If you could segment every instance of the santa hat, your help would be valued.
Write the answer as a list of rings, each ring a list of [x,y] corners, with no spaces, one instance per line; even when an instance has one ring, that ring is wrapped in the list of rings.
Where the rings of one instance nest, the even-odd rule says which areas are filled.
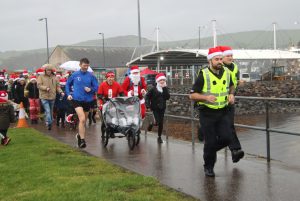
[[[61,85],[66,85],[67,79],[66,78],[62,78],[59,80],[60,84]]]
[[[28,76],[29,75],[27,70],[24,70],[23,72],[23,76]]]
[[[59,78],[63,76],[59,73],[56,73],[56,77]]]
[[[8,95],[6,91],[0,91],[0,102],[6,102],[8,99]]]
[[[209,48],[209,50],[208,54],[207,59],[210,60],[214,57],[217,56],[223,56],[223,52],[217,47],[213,47],[215,48]]]
[[[15,79],[15,75],[13,74],[12,73],[9,77],[9,80],[14,80]]]
[[[0,75],[0,80],[4,80],[5,78],[5,76],[1,74]]]
[[[155,78],[157,83],[161,80],[164,80],[162,79],[166,80],[165,74],[164,73],[161,73],[157,74]]]
[[[130,69],[130,73],[140,72],[139,67],[137,66],[132,66]]]
[[[229,46],[220,46],[219,49],[223,52],[223,56],[232,55],[233,55],[233,51],[231,47]]]
[[[40,75],[44,74],[44,69],[40,68],[39,67],[36,71],[37,74]]]
[[[38,78],[35,76],[31,76],[30,79],[30,81],[35,80]]]

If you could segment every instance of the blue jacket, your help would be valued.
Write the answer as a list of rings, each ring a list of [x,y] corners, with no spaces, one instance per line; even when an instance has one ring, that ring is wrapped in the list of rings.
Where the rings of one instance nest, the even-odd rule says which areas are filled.
[[[72,94],[73,100],[80,101],[89,102],[93,101],[93,97],[98,88],[98,83],[97,79],[92,73],[88,72],[83,72],[81,70],[74,72],[68,79],[66,85],[66,92],[67,96],[70,95],[71,91],[71,87],[73,86],[73,90]],[[83,87],[87,87],[91,88],[91,92],[86,92]]]

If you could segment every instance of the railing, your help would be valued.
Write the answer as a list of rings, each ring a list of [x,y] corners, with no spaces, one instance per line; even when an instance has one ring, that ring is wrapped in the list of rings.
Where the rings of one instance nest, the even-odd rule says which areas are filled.
[[[255,130],[264,131],[266,132],[266,136],[267,160],[269,163],[271,159],[270,152],[270,132],[285,134],[289,135],[300,136],[300,133],[283,130],[272,128],[270,128],[269,109],[270,103],[268,102],[273,101],[287,101],[300,102],[300,98],[275,98],[257,97],[253,97],[238,96],[234,97],[237,99],[252,100],[257,100],[264,101],[265,103],[265,112],[266,110],[265,117],[266,123],[265,127],[254,126],[241,124],[233,124],[237,127],[251,129]],[[165,117],[167,117],[166,122],[166,129],[168,126],[168,117],[176,118],[178,119],[191,120],[192,128],[192,143],[194,146],[195,142],[195,133],[194,126],[195,121],[199,121],[199,119],[195,118],[194,117],[194,103],[192,100],[190,106],[191,116],[179,116],[175,115],[165,114]],[[171,96],[181,96],[188,97],[189,94],[180,94],[172,93]],[[168,130],[166,130],[166,137],[168,140]],[[147,129],[145,129],[145,133],[147,133]]]

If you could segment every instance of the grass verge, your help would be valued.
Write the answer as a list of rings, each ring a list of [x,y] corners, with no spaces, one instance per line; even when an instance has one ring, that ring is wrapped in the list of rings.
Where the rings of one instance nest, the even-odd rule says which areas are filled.
[[[13,141],[6,147],[0,145],[0,201],[27,201],[31,200],[38,201],[67,201],[84,200],[91,201],[95,200],[112,201],[123,201],[127,200],[134,201],[154,201],[170,200],[175,201],[196,200],[161,185],[155,178],[142,176],[128,171],[111,164],[100,158],[93,157],[72,148],[46,136],[33,129],[9,129],[9,135]]]

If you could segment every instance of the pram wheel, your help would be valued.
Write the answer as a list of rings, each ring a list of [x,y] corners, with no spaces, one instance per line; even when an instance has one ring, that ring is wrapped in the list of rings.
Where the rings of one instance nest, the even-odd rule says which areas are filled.
[[[133,150],[136,144],[135,133],[131,130],[129,130],[127,134],[128,144],[130,149]]]
[[[103,130],[102,137],[102,141],[104,145],[104,147],[106,147],[108,143],[110,135],[110,133],[109,129],[105,128],[107,129],[104,128]]]
[[[140,134],[136,134],[136,144],[135,142],[136,146],[139,144],[140,140]]]

